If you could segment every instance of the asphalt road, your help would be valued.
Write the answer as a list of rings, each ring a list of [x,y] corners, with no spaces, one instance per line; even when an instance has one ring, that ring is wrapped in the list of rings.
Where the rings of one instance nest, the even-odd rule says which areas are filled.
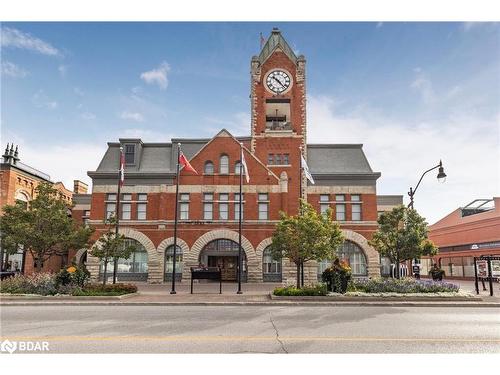
[[[49,341],[49,352],[68,353],[425,353],[500,353],[500,308],[490,308],[350,307],[337,307],[300,306],[288,307],[266,306],[7,306],[0,306],[2,340],[21,341]]]

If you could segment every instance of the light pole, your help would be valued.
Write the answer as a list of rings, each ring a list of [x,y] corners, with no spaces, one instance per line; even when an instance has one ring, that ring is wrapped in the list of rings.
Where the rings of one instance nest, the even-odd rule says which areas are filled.
[[[439,164],[425,171],[420,178],[415,188],[410,187],[408,194],[410,198],[410,202],[408,206],[408,207],[413,209],[414,200],[414,196],[424,176],[429,172],[438,168],[439,168],[439,172],[438,173],[437,178],[439,182],[444,183],[446,179],[447,175],[444,173],[444,169],[442,165],[442,161],[440,160]]]
[[[407,206],[412,209],[414,208],[414,196],[423,178],[427,173],[431,171],[439,168],[437,176],[436,176],[439,182],[444,183],[446,180],[447,175],[445,174],[444,169],[442,165],[442,161],[440,160],[439,164],[425,171],[420,178],[415,188],[410,187],[408,194],[410,198],[410,202]],[[413,267],[413,262],[411,259],[409,262],[408,274],[411,275],[413,274],[412,265]],[[399,264],[397,264],[396,267],[399,267]],[[397,274],[399,275],[399,269]]]

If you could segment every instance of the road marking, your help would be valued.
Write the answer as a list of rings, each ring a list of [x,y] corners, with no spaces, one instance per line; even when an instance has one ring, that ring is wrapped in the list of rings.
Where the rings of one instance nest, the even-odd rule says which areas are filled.
[[[12,341],[128,341],[136,341],[140,340],[145,341],[276,341],[276,336],[95,336],[97,337],[89,336],[2,336],[0,340],[8,339]],[[356,342],[365,341],[382,342],[386,341],[401,342],[469,342],[494,343],[500,343],[500,339],[472,338],[407,338],[385,337],[345,337],[323,336],[280,336],[280,340],[287,341],[349,341]]]

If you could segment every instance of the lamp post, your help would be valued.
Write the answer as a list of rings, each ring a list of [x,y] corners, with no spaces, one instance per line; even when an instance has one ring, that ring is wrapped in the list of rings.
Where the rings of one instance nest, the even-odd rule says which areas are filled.
[[[440,160],[439,164],[425,171],[420,178],[415,188],[410,187],[408,194],[410,198],[410,202],[407,206],[412,209],[414,208],[414,196],[423,178],[427,173],[439,168],[437,176],[436,176],[439,182],[444,183],[446,180],[447,175],[445,174],[444,169],[442,165],[442,161]],[[412,266],[414,261],[410,260],[409,263],[408,274],[411,275],[413,274]],[[397,264],[396,267],[399,267],[399,264]],[[399,275],[399,269],[398,271],[397,275],[398,273]]]
[[[415,188],[410,187],[408,194],[410,198],[410,202],[408,206],[409,208],[413,209],[414,200],[414,196],[424,176],[429,172],[438,168],[439,168],[437,178],[439,182],[444,183],[446,180],[447,175],[445,174],[444,169],[442,165],[442,161],[440,160],[439,164],[425,171],[420,178]]]

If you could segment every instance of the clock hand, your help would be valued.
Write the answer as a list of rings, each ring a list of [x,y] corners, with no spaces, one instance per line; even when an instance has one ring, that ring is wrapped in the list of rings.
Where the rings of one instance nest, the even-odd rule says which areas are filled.
[[[273,77],[272,77],[283,89],[284,87],[284,86],[277,78]]]

